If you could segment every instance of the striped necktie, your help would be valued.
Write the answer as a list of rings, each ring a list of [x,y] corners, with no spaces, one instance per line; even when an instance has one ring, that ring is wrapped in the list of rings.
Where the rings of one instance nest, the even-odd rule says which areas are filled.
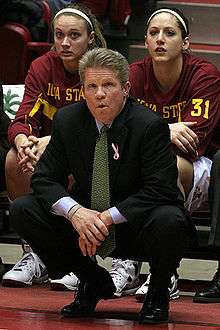
[[[108,127],[104,126],[100,129],[100,134],[96,142],[95,150],[94,155],[93,172],[92,181],[91,204],[91,208],[98,211],[102,212],[110,207],[109,177],[108,151],[108,146],[107,135]],[[109,230],[109,234],[97,250],[97,254],[98,254],[103,258],[107,257],[115,248],[115,230],[113,224]]]

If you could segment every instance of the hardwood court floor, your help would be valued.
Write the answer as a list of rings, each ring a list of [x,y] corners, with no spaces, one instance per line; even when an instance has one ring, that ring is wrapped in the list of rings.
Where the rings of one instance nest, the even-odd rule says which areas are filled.
[[[220,329],[220,326],[213,325],[205,323],[203,324],[191,324],[186,322],[180,323],[172,323],[157,325],[139,325],[136,321],[132,321],[119,319],[116,320],[107,318],[97,319],[99,318],[77,319],[73,320],[63,319],[56,314],[47,312],[48,313],[36,312],[31,312],[12,310],[0,310],[0,329],[3,330],[46,330],[68,330],[72,329],[77,330],[139,330],[147,329],[150,330],[197,330],[215,330]]]
[[[63,305],[70,303],[73,299],[73,293],[69,292],[57,292],[51,291],[48,285],[37,285],[27,288],[10,288],[0,287],[0,330],[60,330],[70,330],[68,329],[81,330],[97,329],[104,330],[137,330],[146,329],[150,330],[154,329],[183,330],[214,330],[220,329],[220,304],[196,304],[192,302],[192,298],[188,296],[182,296],[177,300],[171,302],[170,311],[170,321],[168,324],[152,325],[139,325],[137,321],[138,312],[142,305],[136,301],[134,296],[112,299],[100,302],[97,307],[97,311],[94,317],[90,318],[84,318],[70,319],[62,318],[59,312]]]

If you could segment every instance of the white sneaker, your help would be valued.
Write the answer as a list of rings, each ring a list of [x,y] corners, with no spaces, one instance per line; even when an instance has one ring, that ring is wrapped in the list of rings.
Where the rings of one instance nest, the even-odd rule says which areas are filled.
[[[147,294],[150,281],[151,273],[149,273],[146,280],[138,290],[136,291],[135,296],[137,301],[142,302],[143,302],[146,295]],[[179,298],[179,291],[177,287],[177,283],[178,279],[177,279],[174,274],[171,278],[171,283],[168,289],[168,291],[169,289],[170,299],[174,300]]]
[[[139,274],[139,263],[135,261],[128,260],[114,259],[113,257],[112,262],[112,267],[110,271],[110,274],[114,283],[116,287],[116,292],[114,293],[114,297],[120,297],[122,296],[134,294],[140,285]]]
[[[23,256],[15,265],[12,269],[4,274],[2,280],[2,284],[3,286],[14,287],[21,287],[30,286],[34,283],[41,283],[45,282],[48,278],[46,267],[40,259],[34,252],[30,252],[23,255]]]
[[[74,291],[77,289],[79,281],[77,277],[72,272],[59,279],[52,280],[52,279],[49,280],[50,284],[52,290],[60,291],[64,291],[69,290]]]

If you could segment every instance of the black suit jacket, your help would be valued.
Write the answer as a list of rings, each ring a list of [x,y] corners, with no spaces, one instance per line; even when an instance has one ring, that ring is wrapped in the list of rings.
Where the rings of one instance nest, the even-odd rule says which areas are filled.
[[[139,227],[147,218],[147,214],[160,205],[176,205],[183,206],[183,201],[176,184],[177,180],[177,174],[176,157],[173,152],[170,141],[170,132],[167,123],[157,115],[153,113],[129,98],[126,103],[124,108],[111,125],[108,134],[111,206],[116,206],[123,216],[133,225]],[[59,110],[54,118],[51,139],[38,164],[37,169],[32,178],[32,186],[37,197],[42,203],[43,207],[50,211],[53,204],[61,198],[69,195],[84,206],[90,208],[90,201],[93,159],[96,140],[99,133],[94,119],[88,109],[86,103],[69,105]],[[72,173],[76,181],[71,192],[67,193],[67,176]],[[112,143],[118,146],[119,154],[119,159],[115,161]]]

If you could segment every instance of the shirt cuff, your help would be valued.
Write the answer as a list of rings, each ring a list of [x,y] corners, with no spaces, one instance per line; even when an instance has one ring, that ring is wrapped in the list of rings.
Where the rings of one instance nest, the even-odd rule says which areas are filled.
[[[68,219],[68,213],[72,207],[73,209],[73,207],[78,204],[75,200],[70,197],[62,197],[62,198],[57,201],[57,202],[52,205],[51,212],[56,215],[62,216]]]
[[[118,224],[122,223],[127,222],[127,219],[120,213],[116,207],[112,207],[107,210],[109,211],[112,218],[114,224]]]

